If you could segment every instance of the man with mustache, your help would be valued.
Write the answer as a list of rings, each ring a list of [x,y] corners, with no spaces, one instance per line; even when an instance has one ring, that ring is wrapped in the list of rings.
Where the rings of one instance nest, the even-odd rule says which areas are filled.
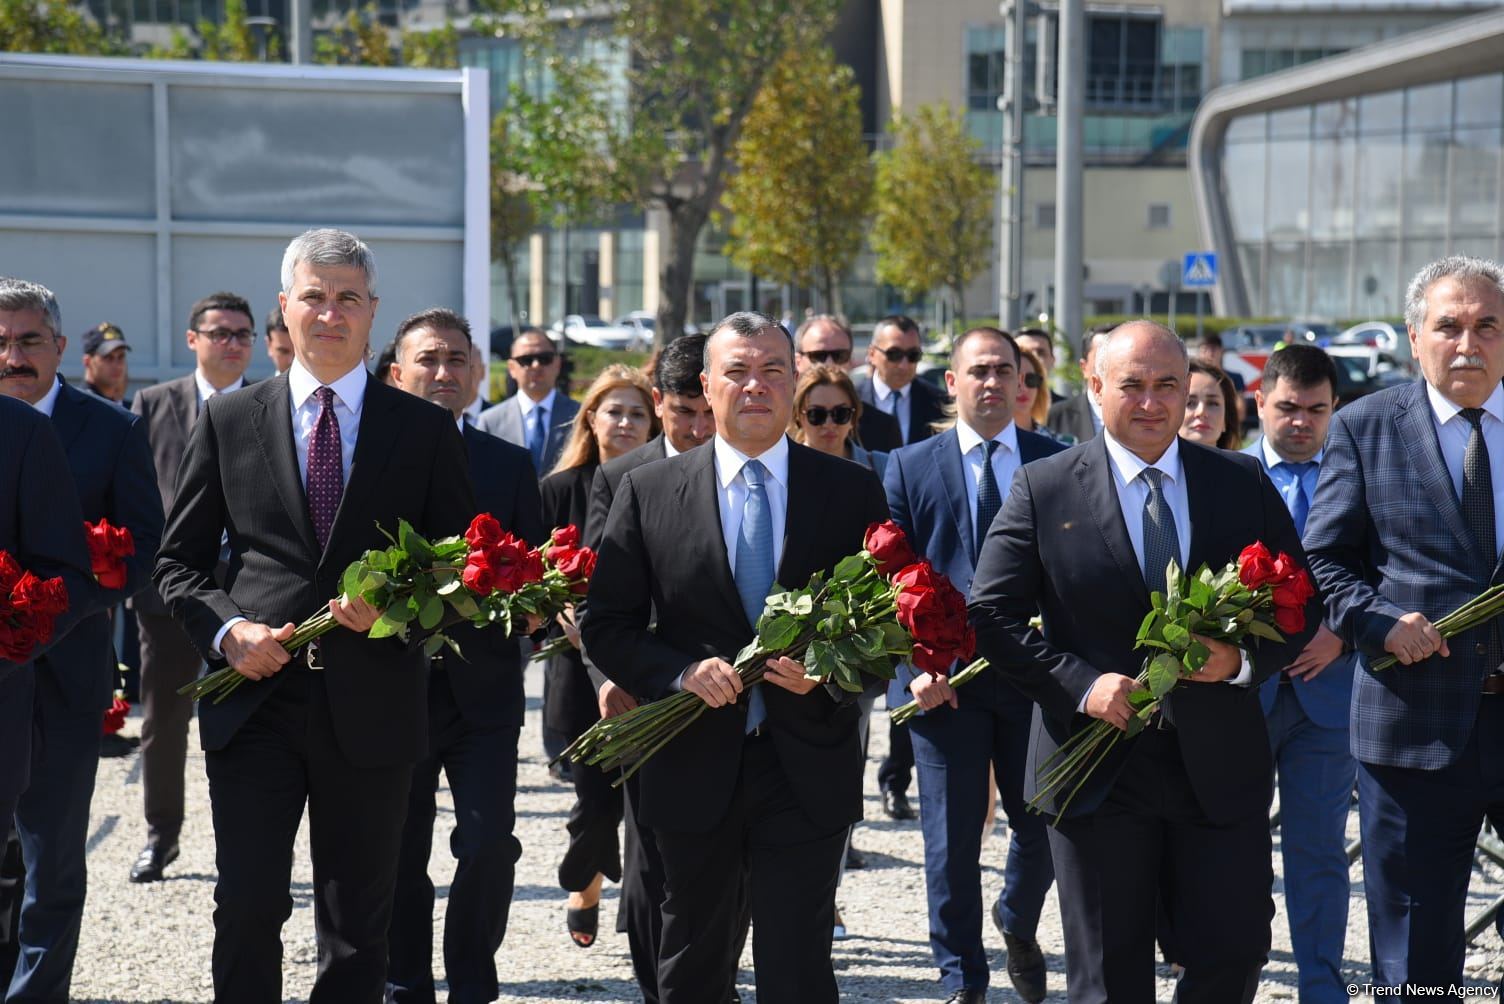
[[[1328,609],[1327,622],[1365,662],[1353,680],[1350,747],[1355,758],[1374,982],[1382,987],[1460,985],[1465,951],[1463,914],[1476,837],[1484,818],[1504,824],[1504,626],[1497,620],[1445,640],[1434,622],[1504,577],[1500,549],[1504,507],[1504,266],[1488,260],[1452,255],[1423,267],[1408,286],[1405,313],[1410,343],[1425,379],[1367,396],[1338,413],[1332,421],[1305,539]],[[1400,663],[1376,674],[1366,664],[1392,654]]]
[[[138,883],[161,881],[165,867],[179,856],[178,839],[184,818],[184,778],[189,723],[193,713],[192,700],[177,691],[197,677],[202,661],[182,627],[171,616],[155,587],[149,586],[131,601],[137,616],[141,661],[140,684],[142,711],[142,787],[148,840],[130,870],[130,881]],[[135,395],[131,410],[143,419],[152,452],[163,511],[169,510],[174,500],[178,471],[193,426],[206,400],[241,389],[255,336],[252,310],[244,298],[232,292],[215,292],[192,304],[184,339],[197,360],[193,373],[144,389]]]

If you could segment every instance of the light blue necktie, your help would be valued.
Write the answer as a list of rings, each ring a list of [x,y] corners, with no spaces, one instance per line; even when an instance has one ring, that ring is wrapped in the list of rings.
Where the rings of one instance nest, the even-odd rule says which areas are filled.
[[[531,424],[528,434],[528,448],[532,456],[534,467],[539,476],[544,475],[543,464],[546,442],[546,426],[544,418],[546,410],[543,406],[536,406],[531,411],[529,417]]]
[[[742,510],[742,516],[736,544],[734,580],[748,621],[755,627],[775,578],[772,521],[765,480],[766,468],[756,459],[747,462],[742,468],[741,475],[748,489]],[[750,733],[762,725],[766,717],[765,703],[759,689],[753,688],[749,695],[746,731]]]
[[[1282,461],[1277,465],[1288,469],[1295,476],[1294,493],[1290,503],[1292,518],[1297,530],[1298,535],[1303,536],[1310,509],[1311,500],[1305,486],[1305,473],[1318,466],[1315,461],[1299,462]]]

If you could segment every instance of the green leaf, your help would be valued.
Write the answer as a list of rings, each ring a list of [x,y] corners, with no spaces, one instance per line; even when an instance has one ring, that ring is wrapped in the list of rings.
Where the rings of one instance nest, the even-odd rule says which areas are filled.
[[[383,617],[398,625],[406,625],[417,617],[419,608],[411,596],[402,601],[396,602],[386,608]]]
[[[1164,696],[1175,686],[1181,676],[1181,663],[1175,656],[1162,652],[1149,662],[1145,684],[1150,694],[1156,699]]]
[[[869,559],[861,552],[843,558],[833,569],[833,581],[846,582],[853,582],[869,569]]]
[[[369,598],[389,584],[389,578],[385,573],[372,569],[361,575],[357,584],[358,595]]]
[[[437,654],[439,650],[443,648],[445,640],[444,636],[440,634],[435,634],[425,639],[423,645],[424,655],[430,658]]]
[[[374,639],[381,639],[395,636],[405,631],[405,624],[392,619],[387,614],[383,614],[377,620],[368,633],[368,637]]]
[[[344,596],[349,597],[360,595],[362,591],[359,587],[365,570],[363,561],[357,560],[348,565],[341,578],[341,590]]]
[[[1174,650],[1179,651],[1183,649],[1190,639],[1190,632],[1180,624],[1171,622],[1164,625],[1163,634],[1164,639]]]
[[[466,591],[463,584],[462,580],[458,578],[451,578],[450,580],[439,585],[436,590],[436,594],[447,598],[459,593]]]
[[[1206,610],[1211,606],[1215,596],[1214,592],[1207,583],[1198,577],[1190,582],[1188,589],[1188,599],[1192,605],[1201,610]]]
[[[1130,706],[1136,709],[1141,709],[1153,703],[1156,699],[1152,692],[1146,689],[1130,692],[1128,699]]]
[[[761,647],[769,651],[775,651],[786,648],[796,640],[800,631],[800,624],[798,620],[786,614],[780,614],[775,616],[764,616],[758,627],[758,641]]]
[[[828,642],[821,639],[814,639],[806,650],[804,662],[807,677],[827,681],[837,669],[838,663],[833,646]]]
[[[432,630],[437,627],[443,618],[444,608],[444,601],[437,594],[427,598],[422,604],[418,619],[423,629]]]
[[[875,659],[885,654],[883,630],[876,625],[869,625],[851,637],[851,641],[865,659]]]
[[[1156,637],[1163,636],[1156,632],[1157,624],[1161,616],[1157,610],[1151,609],[1145,616],[1136,635],[1136,643],[1142,643],[1154,632]]]
[[[1210,657],[1210,650],[1199,641],[1192,639],[1181,659],[1189,672],[1194,672],[1203,667]]]
[[[1172,559],[1167,565],[1165,573],[1166,592],[1168,596],[1180,597],[1183,575],[1177,562]]]
[[[842,689],[852,693],[860,693],[864,688],[860,672],[857,666],[843,662],[839,662],[836,668],[835,678],[837,683]]]
[[[849,609],[847,605],[840,597],[832,596],[825,601],[821,608],[827,613],[844,618],[849,615]]]
[[[1145,722],[1137,716],[1134,716],[1129,719],[1128,726],[1126,730],[1126,737],[1131,738],[1142,732],[1145,728]]]
[[[1281,633],[1274,627],[1261,620],[1254,618],[1249,621],[1247,625],[1248,633],[1260,638],[1269,640],[1280,644],[1285,640]]]
[[[906,631],[896,621],[888,620],[878,625],[882,631],[884,648],[887,653],[899,655],[906,655],[912,650],[912,640]]]

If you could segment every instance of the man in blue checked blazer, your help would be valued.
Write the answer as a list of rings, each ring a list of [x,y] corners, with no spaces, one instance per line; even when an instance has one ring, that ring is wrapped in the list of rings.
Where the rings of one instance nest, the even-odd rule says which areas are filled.
[[[889,691],[890,708],[917,699],[925,710],[910,723],[919,785],[932,949],[950,1002],[985,1002],[989,971],[983,940],[980,852],[986,817],[989,766],[993,769],[1012,832],[1003,889],[991,912],[1008,948],[1008,974],[1025,1001],[1040,1001],[1045,996],[1045,966],[1035,935],[1042,905],[1054,878],[1044,817],[1027,811],[1022,794],[1033,703],[999,673],[986,673],[958,691],[934,676],[903,663]],[[1020,466],[1065,449],[1050,438],[1016,429],[1011,410],[1017,387],[1019,354],[1013,338],[997,329],[977,327],[956,341],[946,379],[958,411],[955,428],[892,453],[884,479],[889,508],[917,551],[965,592],[970,589],[979,546]]]
[[[1464,955],[1463,914],[1476,837],[1484,818],[1504,823],[1504,639],[1497,621],[1443,640],[1433,622],[1504,578],[1499,556],[1504,510],[1504,270],[1494,262],[1456,256],[1423,267],[1409,286],[1405,311],[1410,342],[1425,379],[1363,398],[1334,417],[1305,539],[1327,606],[1329,624],[1367,659],[1394,654],[1400,664],[1379,672],[1363,667],[1355,675],[1351,715],[1352,751],[1356,759],[1374,982],[1384,986],[1460,984]]]
[[[1342,970],[1349,890],[1349,868],[1345,833],[1356,768],[1349,747],[1348,719],[1356,654],[1324,625],[1292,664],[1263,682],[1259,692],[1278,774],[1286,905],[1303,1004],[1336,1004],[1349,999]],[[1270,356],[1255,396],[1264,435],[1243,452],[1259,458],[1290,511],[1298,531],[1304,532],[1324,459],[1323,448],[1335,405],[1336,372],[1331,358],[1316,346],[1292,345]]]

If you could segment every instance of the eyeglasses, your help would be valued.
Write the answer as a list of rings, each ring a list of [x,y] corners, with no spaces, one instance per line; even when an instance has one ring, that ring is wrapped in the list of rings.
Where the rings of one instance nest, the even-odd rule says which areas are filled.
[[[548,352],[528,353],[512,357],[511,361],[516,363],[523,368],[529,368],[535,365],[542,366],[549,366],[557,359],[557,352]]]
[[[7,356],[13,347],[19,348],[22,353],[28,355],[38,352],[47,344],[54,342],[53,336],[33,332],[10,338],[0,337],[0,357]]]
[[[921,349],[917,348],[909,349],[889,348],[885,350],[878,350],[888,361],[895,364],[906,361],[912,364],[916,364],[921,361],[923,354]]]
[[[799,353],[817,365],[831,363],[838,365],[846,365],[851,359],[851,350],[816,350]]]
[[[1043,379],[1037,372],[1028,372],[1023,375],[1023,382],[1026,388],[1033,389],[1039,389],[1043,384]]]
[[[207,330],[201,329],[195,329],[196,333],[208,338],[212,343],[221,346],[227,345],[231,340],[242,346],[249,346],[255,341],[256,332],[252,329],[247,328],[237,329],[230,329],[221,327]]]
[[[823,426],[828,418],[836,425],[843,425],[849,423],[855,414],[852,407],[843,405],[830,408],[819,406],[813,406],[806,409],[804,415],[809,424],[815,426]]]

